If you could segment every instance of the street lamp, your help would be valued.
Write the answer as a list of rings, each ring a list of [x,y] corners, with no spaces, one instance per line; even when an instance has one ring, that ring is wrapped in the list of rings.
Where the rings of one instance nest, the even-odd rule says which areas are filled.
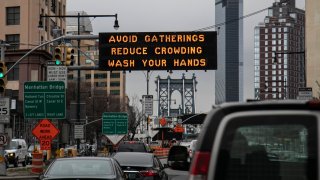
[[[52,17],[63,18],[77,18],[78,22],[78,35],[80,35],[80,18],[89,17],[94,17],[92,18],[101,17],[113,17],[115,18],[114,27],[117,30],[119,27],[119,23],[117,18],[117,14],[111,15],[80,15],[80,13],[77,14],[79,15],[41,15],[40,13],[39,23],[38,27],[41,28],[43,28],[42,18],[48,18]],[[78,73],[77,88],[77,94],[78,92],[77,101],[77,121],[80,122],[80,74],[80,70],[79,68],[77,75]],[[78,46],[77,44],[78,51],[77,55],[78,59],[78,65],[80,68],[80,41],[78,38]],[[80,141],[81,140],[77,139],[77,148],[81,147],[80,146]]]

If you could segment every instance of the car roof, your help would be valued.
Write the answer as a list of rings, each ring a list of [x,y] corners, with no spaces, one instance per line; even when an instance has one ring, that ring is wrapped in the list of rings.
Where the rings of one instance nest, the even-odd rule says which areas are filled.
[[[153,153],[135,152],[117,152],[114,156],[115,159],[119,162],[121,166],[135,166],[152,167],[153,165],[153,159],[154,155]]]
[[[76,160],[110,160],[113,158],[109,157],[101,157],[87,156],[84,156],[80,157],[71,157],[61,158],[57,158],[56,161],[61,161]]]

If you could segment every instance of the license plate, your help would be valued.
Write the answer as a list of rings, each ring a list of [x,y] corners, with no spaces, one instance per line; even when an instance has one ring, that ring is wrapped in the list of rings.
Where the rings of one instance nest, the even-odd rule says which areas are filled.
[[[130,173],[128,175],[129,180],[130,179],[136,179],[136,174]]]

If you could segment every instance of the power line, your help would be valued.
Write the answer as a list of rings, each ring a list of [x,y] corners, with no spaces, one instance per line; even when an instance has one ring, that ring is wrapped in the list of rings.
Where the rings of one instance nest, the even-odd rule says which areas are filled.
[[[216,24],[211,26],[205,27],[194,31],[203,31],[214,28],[226,25],[227,24],[235,22],[246,18],[260,13],[269,9],[269,7],[262,9],[252,13],[248,14],[244,16],[242,16],[238,18],[223,22],[223,23]]]

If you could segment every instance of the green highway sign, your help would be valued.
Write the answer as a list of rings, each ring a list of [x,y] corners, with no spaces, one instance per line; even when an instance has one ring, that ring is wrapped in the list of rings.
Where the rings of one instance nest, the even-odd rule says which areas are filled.
[[[127,134],[128,130],[128,115],[127,113],[119,112],[104,112],[102,116],[102,133],[107,135],[122,134]]]
[[[27,119],[65,119],[66,115],[66,103],[65,86],[64,82],[60,81],[48,81],[42,82],[36,81],[24,82],[24,118]]]

